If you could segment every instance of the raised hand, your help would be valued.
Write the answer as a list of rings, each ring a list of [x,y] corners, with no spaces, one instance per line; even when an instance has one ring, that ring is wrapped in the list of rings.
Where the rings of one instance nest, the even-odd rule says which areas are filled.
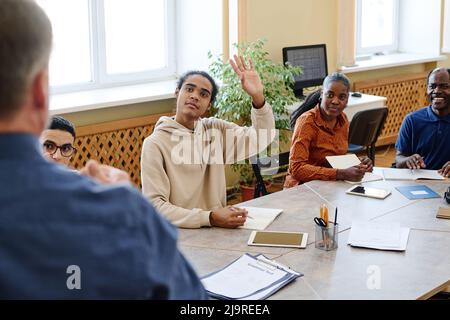
[[[240,79],[242,88],[252,97],[253,103],[256,107],[263,107],[265,99],[263,92],[264,88],[261,80],[253,65],[253,62],[250,57],[247,64],[242,56],[234,55],[234,60],[232,59],[229,60],[231,65],[233,69]]]

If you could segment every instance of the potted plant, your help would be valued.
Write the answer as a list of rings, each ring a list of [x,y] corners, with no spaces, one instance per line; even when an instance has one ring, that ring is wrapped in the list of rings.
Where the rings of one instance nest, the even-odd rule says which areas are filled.
[[[260,39],[254,42],[248,43],[234,44],[234,47],[243,55],[246,60],[251,57],[264,86],[264,93],[266,100],[272,107],[275,119],[275,125],[277,129],[289,129],[289,120],[287,107],[297,101],[292,89],[294,82],[294,76],[302,73],[301,68],[274,62],[270,60],[268,52],[264,50],[265,39]],[[214,107],[210,111],[212,115],[225,120],[236,123],[243,126],[251,126],[251,97],[246,94],[241,87],[239,80],[228,61],[224,61],[222,56],[214,57],[209,51],[208,56],[212,61],[209,67],[209,71],[214,78],[218,80],[221,85]],[[250,186],[254,189],[255,179],[251,165],[248,160],[243,163],[233,164],[231,169],[240,173],[240,182],[241,186]],[[283,134],[280,139],[284,139]]]

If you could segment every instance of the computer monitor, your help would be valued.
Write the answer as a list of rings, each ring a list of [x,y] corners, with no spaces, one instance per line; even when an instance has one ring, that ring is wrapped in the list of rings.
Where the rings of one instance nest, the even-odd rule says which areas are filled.
[[[303,88],[322,85],[324,79],[328,73],[327,65],[326,46],[325,44],[319,44],[317,45],[300,46],[290,47],[286,47],[282,49],[283,53],[283,60],[284,64],[288,63],[294,66],[301,66],[303,70],[302,74],[296,77],[295,75],[294,92],[297,97],[303,97]]]

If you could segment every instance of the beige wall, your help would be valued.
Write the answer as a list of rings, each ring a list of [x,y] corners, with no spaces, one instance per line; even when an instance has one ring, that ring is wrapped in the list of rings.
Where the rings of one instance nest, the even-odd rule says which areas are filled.
[[[253,41],[260,38],[264,38],[268,40],[266,47],[272,59],[281,62],[283,57],[281,51],[283,47],[324,43],[327,45],[327,55],[329,72],[335,71],[337,62],[337,1],[323,0],[244,0],[247,19],[244,36],[247,41]],[[349,78],[352,82],[426,71],[435,67],[437,63],[423,63],[408,66],[396,67],[364,72],[348,73]],[[439,62],[439,66],[450,66],[450,60]]]
[[[278,62],[282,61],[282,48],[288,46],[305,45],[323,43],[327,44],[328,66],[329,72],[336,71],[337,5],[335,0],[240,0],[244,16],[242,30],[242,37],[247,41],[253,41],[260,38],[264,38],[268,40],[266,47],[272,59]],[[174,111],[175,99],[169,99],[160,101],[137,104],[70,114],[66,116],[77,125],[82,125],[129,118],[158,113]],[[450,67],[450,59],[437,63],[426,63],[348,74],[352,82],[427,71],[437,66]],[[238,176],[232,174],[231,170],[227,170],[228,186],[235,184]]]
[[[268,39],[266,46],[272,60],[282,62],[282,48],[288,46],[305,45],[323,43],[327,45],[328,66],[329,72],[336,71],[337,29],[337,1],[331,0],[240,0],[244,23],[242,27],[244,40],[251,41],[261,38]],[[171,111],[175,106],[175,99],[168,99],[155,102],[151,102],[69,114],[66,116],[77,125],[83,125],[146,115]],[[406,66],[382,69],[372,71],[351,73],[347,75],[352,82],[374,79],[398,75],[428,71],[436,66],[450,67],[450,59],[437,63],[425,63]]]

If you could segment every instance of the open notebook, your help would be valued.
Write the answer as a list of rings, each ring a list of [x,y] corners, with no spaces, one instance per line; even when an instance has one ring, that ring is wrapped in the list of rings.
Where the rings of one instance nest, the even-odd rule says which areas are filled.
[[[257,230],[262,230],[266,229],[283,210],[282,209],[264,208],[253,207],[243,206],[237,206],[237,207],[245,209],[248,211],[248,216],[244,225],[239,228]]]
[[[412,169],[404,169],[388,168],[383,170],[383,175],[386,180],[416,180],[420,179],[437,180],[444,180],[445,178],[439,174],[437,170],[416,169],[410,170]]]

